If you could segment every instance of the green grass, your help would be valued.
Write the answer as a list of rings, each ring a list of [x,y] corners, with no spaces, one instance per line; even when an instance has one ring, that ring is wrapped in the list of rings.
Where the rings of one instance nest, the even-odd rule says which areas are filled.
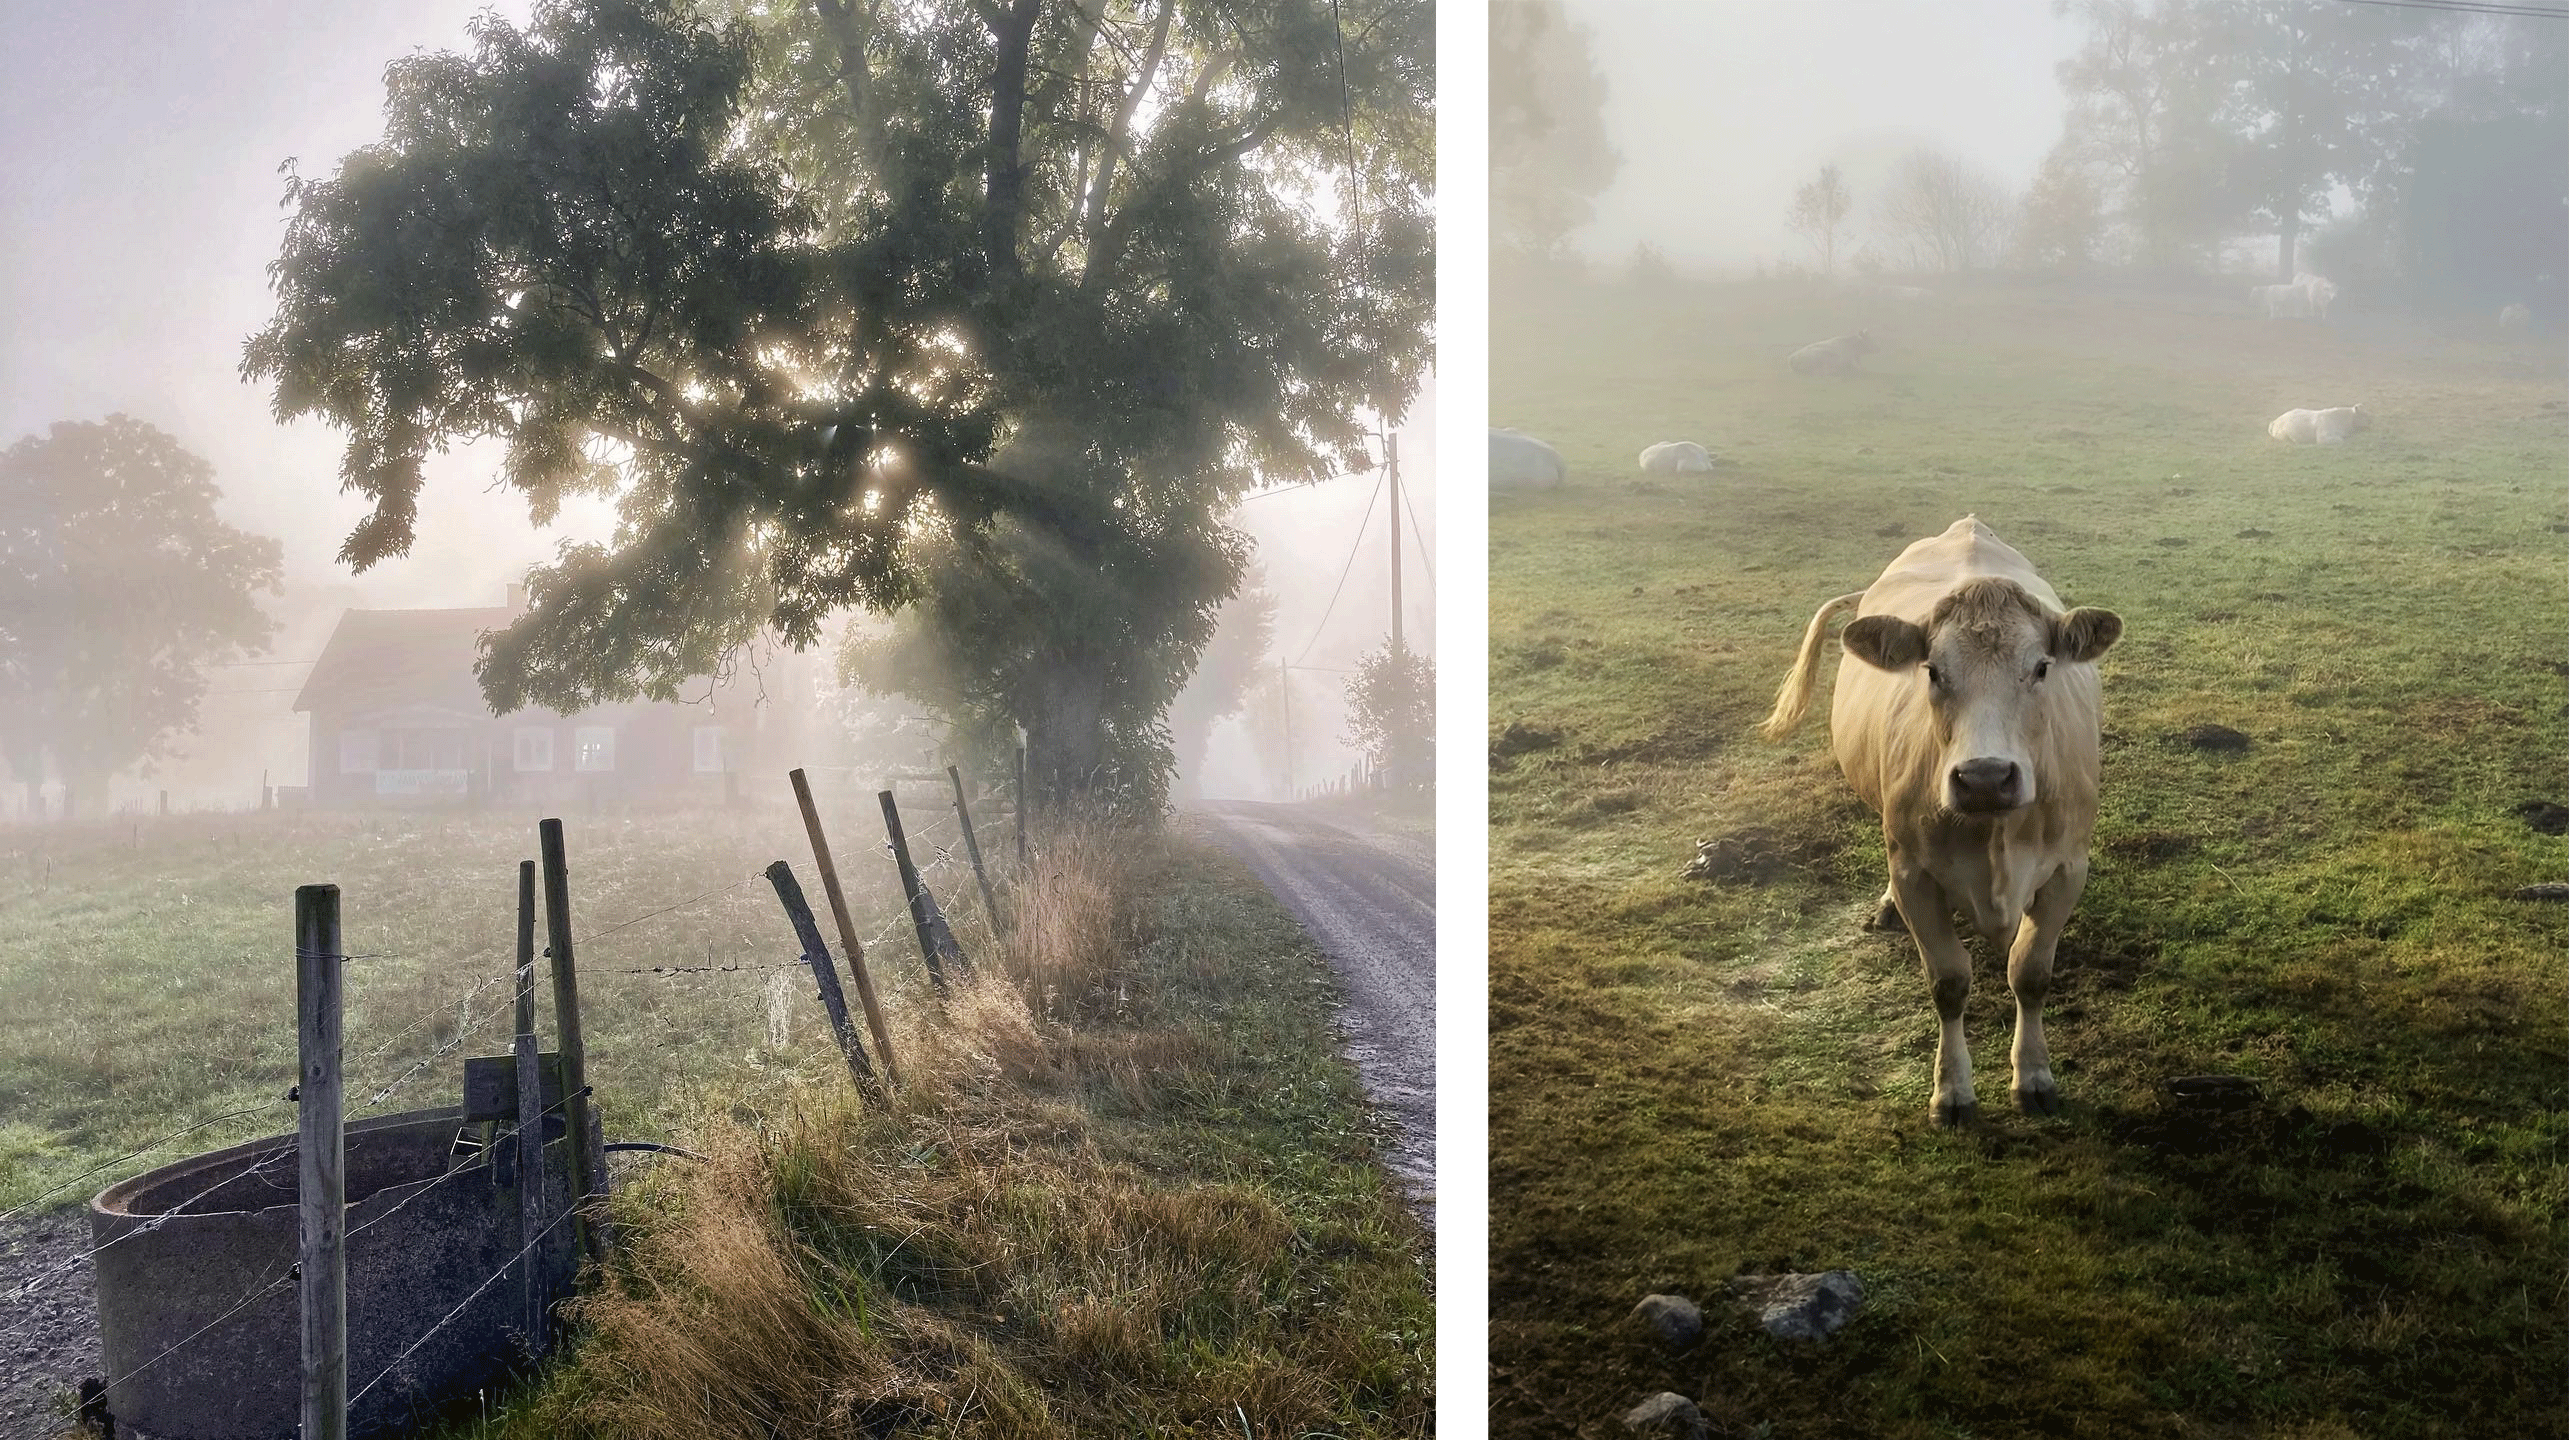
[[[292,1129],[293,1110],[281,1102],[295,1072],[293,890],[302,883],[339,884],[346,953],[346,1085],[350,1115],[457,1103],[464,1056],[508,1050],[518,860],[536,855],[534,815],[422,814],[196,816],[0,829],[0,1065],[0,1207],[77,1205],[112,1178],[234,1140]],[[828,1072],[827,1029],[807,983],[784,971],[630,974],[651,967],[789,964],[800,949],[761,867],[786,857],[817,906],[822,898],[798,816],[786,806],[693,814],[568,818],[566,836],[589,1068],[612,1138],[665,1139],[702,1113],[712,1096],[751,1096],[795,1074]],[[865,939],[899,916],[898,885],[870,795],[823,799]],[[894,927],[871,953],[879,983],[908,1005],[925,983],[908,929]],[[171,1132],[250,1107],[266,1107],[74,1184],[73,1176]],[[930,882],[954,913],[978,915],[969,875],[948,864]],[[951,814],[911,816],[922,851],[955,843]],[[783,984],[784,1046],[771,1046],[771,986]],[[549,982],[539,977],[539,1026],[553,1036]]]
[[[1555,442],[1573,470],[1568,490],[1492,502],[1492,726],[1525,728],[1492,765],[1493,1404],[1501,1434],[1612,1434],[1619,1411],[1661,1387],[1698,1397],[1720,1433],[1807,1436],[2469,1436],[2564,1433],[2563,1204],[2569,1197],[2569,1023],[2560,982],[2563,912],[2507,893],[2563,873],[2569,842],[2532,831],[2515,807],[2569,798],[2563,695],[2564,374],[2554,353],[2259,323],[2183,298],[1997,290],[1894,312],[1779,285],[1645,294],[1604,288],[1500,297],[1493,310],[1492,418]],[[2066,936],[2047,1017],[2069,1112],[2054,1122],[1995,1112],[1960,1136],[1925,1126],[1935,1022],[1912,945],[1856,928],[1883,883],[1880,831],[1837,776],[1820,722],[1783,747],[1753,738],[1810,612],[1966,512],[2023,550],[2069,602],[2116,609],[2128,629],[2104,664],[2107,745],[2094,877]],[[1716,1303],[1735,1272],[1852,1267],[1872,1297],[1851,1328],[1818,1350],[1786,1349]],[[1679,879],[1694,841],[1757,829],[1796,864],[1768,885]],[[1654,1288],[1708,1301],[1708,1340],[1673,1360],[1637,1342],[1622,1314]],[[1846,382],[1796,378],[1779,363],[1788,345],[1869,322],[1886,348]],[[2011,1011],[1998,961],[1982,952],[1969,1018],[1984,1095],[2003,1078]],[[2282,409],[2361,401],[2377,424],[2346,447],[2290,448],[2262,432]],[[2264,1102],[2226,1118],[2173,1110],[2164,1081],[2197,1072],[2256,1076]],[[1706,477],[1639,477],[1633,454],[1683,437],[1736,462]],[[2209,723],[2250,735],[2244,754],[2207,754],[2176,737]]]

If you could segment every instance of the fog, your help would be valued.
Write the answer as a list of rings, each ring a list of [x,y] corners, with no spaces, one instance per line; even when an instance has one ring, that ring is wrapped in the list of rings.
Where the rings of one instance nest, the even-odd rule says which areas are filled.
[[[132,805],[167,787],[180,806],[228,807],[255,802],[261,781],[298,785],[306,770],[304,721],[290,710],[301,676],[345,608],[497,606],[507,586],[567,539],[605,539],[613,526],[607,501],[575,498],[551,526],[532,527],[522,499],[496,486],[497,446],[468,447],[431,460],[412,553],[353,576],[335,555],[367,503],[338,489],[341,435],[317,423],[274,424],[266,390],[237,377],[242,341],[272,313],[265,272],[284,230],[282,162],[318,176],[379,135],[383,66],[410,50],[462,47],[468,18],[486,9],[522,21],[529,6],[473,0],[243,0],[218,6],[113,3],[15,10],[0,62],[0,179],[9,194],[0,236],[0,446],[64,420],[96,421],[118,411],[154,425],[212,465],[226,524],[282,542],[285,595],[264,601],[280,628],[267,657],[214,672],[200,727],[148,780],[119,775],[112,798]],[[1248,502],[1237,519],[1256,539],[1278,602],[1277,639],[1315,666],[1345,666],[1381,640],[1388,600],[1382,513],[1334,609],[1327,603],[1374,480],[1369,475]],[[1308,763],[1345,768],[1338,717],[1314,710]],[[1433,457],[1423,402],[1405,438],[1404,473],[1424,483]],[[1216,791],[1257,794],[1263,782],[1244,771],[1246,743],[1234,734]],[[1296,697],[1334,706],[1340,677],[1318,670],[1297,674]],[[1423,647],[1432,628],[1424,578],[1412,568],[1411,637]],[[1420,482],[1409,504],[1432,527],[1433,488]]]
[[[2053,66],[2078,47],[2078,27],[2053,15],[2050,0],[1886,0],[1784,5],[1735,0],[1677,6],[1642,0],[1570,0],[1572,18],[1590,29],[1597,61],[1608,77],[1606,128],[1623,166],[1573,244],[1591,258],[1620,262],[1645,240],[1685,267],[1726,273],[1807,256],[1784,222],[1794,189],[1825,163],[1839,164],[1862,208],[1896,158],[1917,146],[1949,149],[2020,189],[2061,133],[2063,101]]]

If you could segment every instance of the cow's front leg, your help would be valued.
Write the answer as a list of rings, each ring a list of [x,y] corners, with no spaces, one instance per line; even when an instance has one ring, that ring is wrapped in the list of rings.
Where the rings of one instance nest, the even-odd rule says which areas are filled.
[[[1936,1077],[1931,1105],[1932,1122],[1951,1127],[1973,1123],[1977,1110],[1970,1055],[1964,1027],[1964,1013],[1971,986],[1970,959],[1953,925],[1952,910],[1940,886],[1923,869],[1893,864],[1892,889],[1897,907],[1921,953],[1940,1022]]]
[[[2056,945],[2086,883],[2090,862],[2082,855],[2059,871],[2037,891],[2032,906],[2021,922],[2009,958],[2009,983],[2017,1004],[2017,1021],[2012,1053],[2014,1099],[2026,1113],[2056,1113],[2060,1102],[2049,1059],[2040,1012],[2050,984]]]

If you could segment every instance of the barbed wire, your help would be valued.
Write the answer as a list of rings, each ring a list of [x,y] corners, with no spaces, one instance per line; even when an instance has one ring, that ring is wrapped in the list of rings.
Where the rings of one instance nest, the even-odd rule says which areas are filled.
[[[521,1261],[543,1243],[553,1230],[577,1213],[575,1207],[557,1216],[454,1307],[441,1317],[347,1400],[350,1411],[378,1384],[396,1369],[449,1322],[479,1299],[492,1285],[515,1269]]]
[[[90,1177],[142,1156],[164,1152],[170,1142],[231,1120],[281,1107],[292,1102],[280,1099],[253,1106],[240,1108],[152,1139],[136,1150],[80,1172],[43,1191],[0,1215],[0,1223],[14,1219],[28,1212],[37,1203]]]

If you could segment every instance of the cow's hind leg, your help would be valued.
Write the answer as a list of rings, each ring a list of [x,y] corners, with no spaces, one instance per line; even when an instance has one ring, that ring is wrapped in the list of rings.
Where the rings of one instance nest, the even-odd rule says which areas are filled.
[[[1890,931],[1902,926],[1902,918],[1894,888],[1887,885],[1875,908],[1864,922],[1862,928],[1867,931]]]
[[[2009,958],[2009,983],[2017,1004],[2017,1022],[2012,1051],[2013,1095],[2020,1109],[2028,1113],[2056,1114],[2060,1103],[2043,1029],[2041,1009],[2048,992],[2057,942],[2085,886],[2090,865],[2083,855],[2060,870],[2036,892],[2032,907],[2021,922]]]
[[[1970,1056],[1964,1025],[1964,1013],[1971,986],[1970,958],[1953,924],[1952,911],[1940,887],[1923,869],[1894,865],[1891,884],[1897,907],[1919,949],[1941,1023],[1930,1119],[1938,1125],[1956,1127],[1971,1124],[1978,1116]]]

